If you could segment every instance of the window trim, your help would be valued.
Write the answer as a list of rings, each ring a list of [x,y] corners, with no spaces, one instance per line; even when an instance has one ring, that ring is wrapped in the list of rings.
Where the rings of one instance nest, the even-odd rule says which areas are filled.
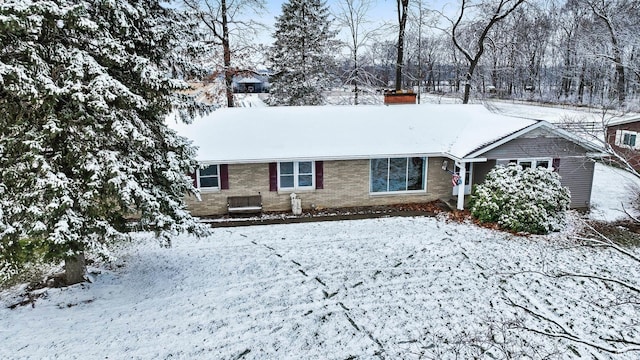
[[[640,135],[637,131],[625,130],[620,129],[616,131],[616,145],[623,148],[630,149],[640,149],[640,138],[639,134]],[[624,139],[627,135],[631,136],[635,136],[635,140],[636,144],[634,145],[629,145],[624,143]]]
[[[413,194],[423,194],[427,192],[428,158],[419,156],[408,156],[406,157],[395,157],[377,158],[373,158],[369,159],[369,194],[372,196],[398,195]],[[421,158],[423,162],[422,189],[418,190],[384,191],[378,192],[374,192],[372,186],[372,171],[371,164],[373,160],[387,159],[387,190],[389,187],[389,176],[390,159],[407,159],[407,166],[405,172],[405,182],[408,177],[408,166],[410,159],[417,157]]]
[[[277,191],[308,191],[315,190],[316,186],[316,161],[282,161],[277,163]],[[281,182],[281,163],[293,163],[293,173],[294,187],[282,187]],[[311,185],[307,186],[299,186],[299,175],[300,177],[299,164],[302,163],[307,163],[307,162],[311,163],[311,173],[303,173],[303,175],[311,175]]]
[[[553,170],[553,160],[552,158],[544,157],[540,157],[538,158],[522,158],[516,159],[518,165],[520,165],[522,161],[523,162],[530,162],[532,163],[531,168],[536,169],[540,166],[537,166],[537,162],[546,161],[548,162],[546,169],[551,170]],[[534,163],[536,164],[534,167]]]
[[[221,181],[220,164],[202,164],[196,168],[196,181],[197,189],[200,189],[202,191],[216,191],[216,192],[221,190]],[[201,176],[204,178],[214,178],[214,177],[218,179],[218,187],[202,187],[200,180],[201,179],[200,170],[210,166],[216,166],[217,175],[213,175]]]

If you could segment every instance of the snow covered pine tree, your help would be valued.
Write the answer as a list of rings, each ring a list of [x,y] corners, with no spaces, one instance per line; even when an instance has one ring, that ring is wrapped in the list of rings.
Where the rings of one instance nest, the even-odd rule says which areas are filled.
[[[290,0],[282,5],[282,14],[276,20],[274,37],[275,42],[271,50],[270,60],[274,73],[270,80],[271,84],[270,95],[267,101],[270,105],[320,105],[324,103],[322,91],[328,88],[331,82],[334,61],[333,56],[338,44],[335,38],[337,32],[330,29],[329,10],[325,2],[318,0]]]
[[[195,165],[193,147],[165,125],[165,116],[177,107],[182,118],[204,109],[178,91],[187,87],[186,83],[175,79],[176,75],[186,76],[197,69],[190,68],[182,52],[195,34],[179,13],[162,7],[158,1],[92,0],[4,0],[0,7],[0,197],[0,280],[17,271],[20,264],[36,253],[45,253],[49,259],[66,259],[67,284],[83,281],[85,251],[108,256],[108,244],[127,236],[126,215],[139,216],[141,228],[155,231],[158,236],[168,242],[175,233],[187,231],[202,235],[208,231],[185,210],[183,196],[195,190],[187,174]]]

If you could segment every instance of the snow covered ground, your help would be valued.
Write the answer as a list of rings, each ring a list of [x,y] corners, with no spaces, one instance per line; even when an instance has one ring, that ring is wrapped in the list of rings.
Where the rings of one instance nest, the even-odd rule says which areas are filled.
[[[597,341],[600,335],[617,336],[613,329],[624,329],[626,338],[640,341],[637,306],[615,303],[619,289],[580,278],[554,278],[543,275],[562,272],[587,273],[624,278],[638,286],[639,268],[610,250],[579,247],[569,238],[575,227],[547,236],[518,236],[436,218],[416,217],[227,228],[216,228],[210,237],[198,240],[185,236],[175,238],[173,249],[160,248],[148,234],[137,234],[133,243],[121,246],[116,263],[95,263],[93,282],[60,289],[43,289],[32,307],[5,308],[18,300],[16,288],[0,294],[0,359],[89,359],[106,358],[155,359],[173,358],[186,359],[398,359],[541,358],[562,359],[588,357],[595,351],[580,344],[538,335],[530,329],[555,332],[559,327],[539,321],[510,302],[552,319],[586,340]],[[617,203],[612,198],[628,197],[624,186],[610,187],[618,174],[598,165],[593,197],[600,209]],[[613,357],[599,352],[594,358],[637,359],[638,352]]]
[[[595,220],[608,221],[614,221],[628,218],[624,211],[625,209],[634,216],[640,215],[637,206],[638,193],[640,190],[640,179],[636,178],[629,173],[620,169],[596,163],[595,167],[594,182],[592,190],[590,218]]]
[[[239,107],[265,107],[266,105],[262,99],[263,97],[267,98],[265,97],[269,94],[256,94],[253,93],[249,94],[235,94],[235,100]]]

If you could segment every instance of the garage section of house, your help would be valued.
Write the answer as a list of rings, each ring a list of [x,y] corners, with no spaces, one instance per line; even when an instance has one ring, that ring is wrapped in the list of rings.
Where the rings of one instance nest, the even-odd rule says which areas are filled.
[[[197,160],[200,165],[193,173],[194,184],[200,191],[200,199],[188,195],[187,205],[195,216],[218,215],[228,213],[230,197],[236,203],[250,197],[252,202],[246,207],[262,211],[286,211],[291,209],[291,193],[299,198],[304,209],[313,209],[428,202],[439,199],[452,199],[461,210],[473,184],[481,183],[492,167],[502,164],[517,163],[524,167],[541,167],[560,172],[563,184],[571,190],[573,208],[585,208],[589,206],[595,158],[602,155],[601,148],[547,122],[495,114],[480,105],[457,105],[446,105],[274,107],[220,109],[187,125],[168,118],[169,126],[192,141],[197,148]]]

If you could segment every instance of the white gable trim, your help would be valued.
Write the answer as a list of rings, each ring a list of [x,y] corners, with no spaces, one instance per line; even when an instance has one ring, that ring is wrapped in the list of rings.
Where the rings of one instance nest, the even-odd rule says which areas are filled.
[[[502,145],[525,134],[541,127],[545,127],[551,132],[565,139],[575,143],[590,151],[604,156],[604,149],[598,147],[573,134],[559,128],[543,120],[539,120],[538,123],[532,125],[514,133],[476,151],[466,156],[468,158],[474,158],[486,152]]]
[[[499,140],[476,151],[466,156],[468,158],[474,158],[486,152],[502,145],[529,132],[542,126],[544,122],[540,121],[537,123],[516,132]]]

